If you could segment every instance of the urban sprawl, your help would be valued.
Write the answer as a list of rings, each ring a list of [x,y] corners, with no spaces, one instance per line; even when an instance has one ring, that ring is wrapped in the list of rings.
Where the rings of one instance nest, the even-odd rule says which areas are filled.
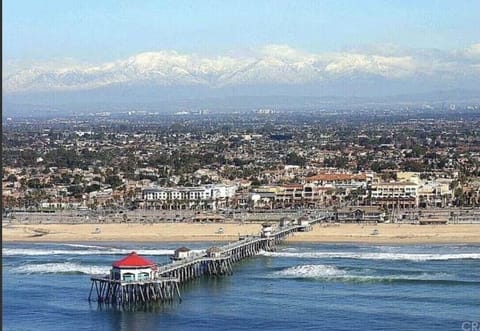
[[[236,220],[242,213],[318,209],[331,210],[335,221],[426,222],[457,222],[474,220],[480,201],[480,113],[478,104],[440,110],[416,107],[322,111],[309,110],[287,111],[264,109],[224,113],[206,112],[183,112],[171,115],[135,111],[114,114],[106,113],[44,118],[23,117],[3,119],[3,179],[2,186],[3,214],[12,218],[17,214],[70,212],[96,222],[110,217],[123,222],[130,222],[129,213],[140,210],[155,216],[173,210],[177,220],[189,221]],[[159,216],[153,220],[167,220]],[[187,218],[178,215],[193,215]]]

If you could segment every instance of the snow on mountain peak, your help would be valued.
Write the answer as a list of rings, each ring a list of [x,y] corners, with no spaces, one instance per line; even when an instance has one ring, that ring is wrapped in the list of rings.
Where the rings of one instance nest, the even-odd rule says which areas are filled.
[[[447,74],[455,75],[460,71],[478,73],[480,66],[480,44],[476,44],[463,50],[449,53],[445,58],[428,59],[425,55],[413,52],[397,56],[389,54],[378,55],[366,52],[321,53],[317,54],[300,51],[289,46],[272,44],[263,47],[247,56],[222,56],[210,57],[193,54],[183,54],[176,51],[165,50],[153,52],[146,52],[131,56],[125,59],[94,65],[65,65],[57,67],[47,67],[35,66],[3,75],[4,91],[8,93],[32,91],[73,90],[91,89],[121,83],[147,82],[164,86],[199,85],[211,87],[234,85],[279,84],[301,84],[334,79],[348,75],[373,75],[391,79],[400,79],[422,75],[433,75],[439,71],[443,77]]]

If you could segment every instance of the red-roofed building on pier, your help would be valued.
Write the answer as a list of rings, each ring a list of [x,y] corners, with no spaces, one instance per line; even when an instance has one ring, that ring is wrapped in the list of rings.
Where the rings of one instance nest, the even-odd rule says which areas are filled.
[[[129,255],[117,261],[112,264],[111,275],[111,279],[115,280],[128,281],[139,281],[150,280],[155,278],[155,274],[157,270],[157,265],[153,262],[147,259],[140,256],[135,252],[131,252]]]

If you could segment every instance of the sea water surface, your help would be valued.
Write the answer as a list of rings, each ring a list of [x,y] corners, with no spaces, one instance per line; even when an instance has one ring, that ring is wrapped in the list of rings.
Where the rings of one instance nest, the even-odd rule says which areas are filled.
[[[472,323],[480,321],[480,245],[410,245],[406,246],[331,244],[291,244],[279,246],[277,252],[265,252],[234,265],[234,275],[196,280],[181,288],[183,301],[131,311],[102,306],[87,301],[90,288],[90,274],[108,273],[112,263],[134,250],[158,263],[165,263],[176,248],[184,245],[196,250],[206,249],[215,243],[30,243],[26,244],[4,244],[2,248],[3,304],[3,330],[275,330],[472,330]]]

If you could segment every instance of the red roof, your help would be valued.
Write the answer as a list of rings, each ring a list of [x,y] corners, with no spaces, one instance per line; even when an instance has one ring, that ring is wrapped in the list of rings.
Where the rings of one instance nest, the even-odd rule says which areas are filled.
[[[155,263],[145,258],[138,256],[136,252],[133,251],[127,256],[120,260],[113,263],[112,265],[113,267],[122,268],[135,268],[150,267],[154,267]]]

